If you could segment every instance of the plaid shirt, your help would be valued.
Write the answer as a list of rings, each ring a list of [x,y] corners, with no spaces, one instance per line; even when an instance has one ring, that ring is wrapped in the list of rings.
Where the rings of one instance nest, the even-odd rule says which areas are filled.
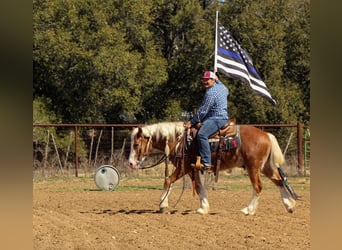
[[[221,81],[217,80],[215,84],[208,89],[206,91],[200,107],[197,112],[194,116],[190,121],[192,125],[193,125],[199,122],[202,122],[207,119],[228,119],[227,103],[227,99],[229,94],[229,90]]]

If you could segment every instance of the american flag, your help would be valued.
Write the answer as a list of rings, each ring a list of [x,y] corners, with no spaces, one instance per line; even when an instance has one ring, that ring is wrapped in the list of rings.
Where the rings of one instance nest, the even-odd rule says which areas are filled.
[[[272,98],[265,83],[262,80],[254,66],[252,61],[248,54],[223,26],[219,23],[218,28],[216,66],[218,71],[222,73],[228,77],[241,80],[247,82],[256,94],[258,94],[267,99],[271,104],[275,105],[276,101]]]

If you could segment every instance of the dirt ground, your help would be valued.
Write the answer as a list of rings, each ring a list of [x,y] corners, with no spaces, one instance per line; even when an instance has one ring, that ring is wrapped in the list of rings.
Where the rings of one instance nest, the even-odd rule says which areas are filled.
[[[199,205],[198,197],[192,195],[192,189],[186,186],[183,193],[183,183],[180,179],[175,185],[170,198],[170,209],[168,213],[158,213],[159,201],[163,180],[159,178],[121,178],[119,186],[113,191],[103,191],[98,189],[92,177],[61,178],[38,180],[33,180],[33,239],[34,249],[146,249],[150,250],[171,249],[300,249],[310,249],[310,178],[288,178],[299,197],[295,212],[291,214],[287,213],[280,199],[280,194],[278,190],[269,180],[263,179],[264,188],[262,192],[257,213],[253,216],[245,216],[239,211],[248,204],[251,194],[251,187],[247,176],[238,177],[221,177],[215,187],[211,183],[207,184],[208,196],[211,209],[209,215],[201,215],[194,213]]]

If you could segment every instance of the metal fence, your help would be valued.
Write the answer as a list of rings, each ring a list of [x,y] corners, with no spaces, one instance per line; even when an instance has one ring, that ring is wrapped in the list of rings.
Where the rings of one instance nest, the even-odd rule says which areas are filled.
[[[130,135],[133,127],[144,126],[144,124],[33,124],[34,135],[33,146],[33,170],[44,175],[49,171],[54,170],[55,174],[62,175],[71,173],[78,177],[79,173],[92,172],[98,167],[105,164],[114,165],[123,173],[129,171],[127,161],[130,148]],[[308,158],[309,154],[307,144],[308,139],[306,134],[303,140],[303,130],[301,122],[296,124],[250,124],[272,133],[277,137],[280,146],[285,156],[288,166],[293,174],[305,175],[309,172]],[[159,156],[157,152],[151,159],[152,160]]]

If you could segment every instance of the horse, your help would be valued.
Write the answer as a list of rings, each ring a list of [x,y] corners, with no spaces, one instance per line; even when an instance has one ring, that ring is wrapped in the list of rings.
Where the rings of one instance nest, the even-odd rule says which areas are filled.
[[[252,125],[235,125],[238,129],[238,134],[240,141],[238,147],[230,150],[223,150],[219,155],[217,151],[212,153],[212,164],[217,167],[219,162],[219,171],[226,171],[233,168],[238,167],[244,168],[247,172],[253,189],[251,198],[247,206],[241,209],[241,212],[246,215],[255,215],[259,204],[260,194],[262,190],[262,183],[260,177],[261,173],[271,180],[279,189],[282,202],[287,212],[291,213],[294,211],[296,203],[294,194],[289,192],[286,183],[282,177],[283,172],[279,171],[280,166],[284,164],[285,160],[276,138],[273,134],[264,131]],[[166,211],[168,207],[168,200],[171,188],[173,183],[185,175],[189,175],[193,182],[194,190],[199,197],[200,203],[200,207],[195,211],[199,214],[208,214],[210,207],[205,188],[201,181],[200,174],[204,172],[194,167],[194,160],[197,154],[186,148],[186,143],[189,133],[184,128],[176,134],[171,123],[164,123],[162,130],[170,132],[169,136],[175,139],[171,141],[163,140],[152,128],[159,127],[159,132],[161,129],[160,124],[147,127],[138,127],[133,130],[131,136],[131,149],[129,157],[129,167],[135,169],[139,169],[143,161],[150,153],[153,145],[162,149],[168,147],[170,160],[176,168],[173,173],[165,178],[164,183],[164,188],[161,195],[159,208],[160,212]]]

